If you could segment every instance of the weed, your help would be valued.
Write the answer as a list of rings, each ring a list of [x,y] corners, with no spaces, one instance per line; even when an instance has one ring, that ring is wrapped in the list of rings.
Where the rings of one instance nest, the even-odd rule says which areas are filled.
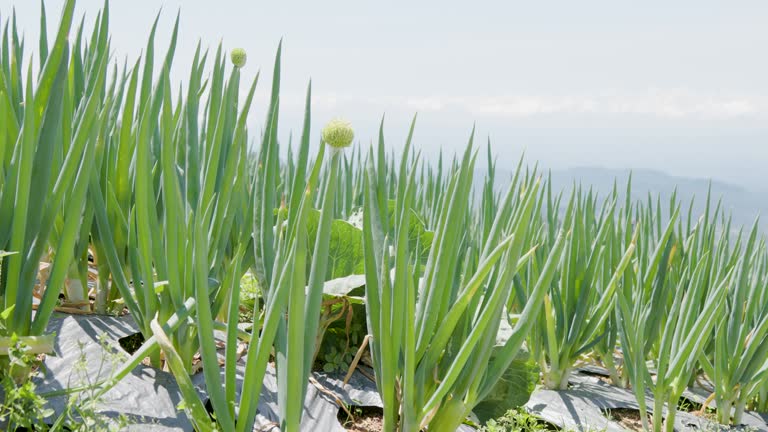
[[[0,407],[0,426],[4,426],[6,430],[12,431],[23,428],[30,430],[44,430],[48,428],[44,420],[54,414],[53,410],[46,407],[46,400],[37,394],[34,382],[30,379],[21,380],[14,376],[13,370],[34,370],[33,374],[39,373],[35,366],[39,366],[40,362],[37,356],[29,353],[29,349],[17,340],[8,350],[7,361],[9,365],[8,373],[3,374],[1,381],[4,394],[4,400]]]
[[[530,414],[522,410],[514,409],[508,411],[504,416],[497,419],[489,420],[485,426],[479,432],[542,432],[556,430],[553,426]]]

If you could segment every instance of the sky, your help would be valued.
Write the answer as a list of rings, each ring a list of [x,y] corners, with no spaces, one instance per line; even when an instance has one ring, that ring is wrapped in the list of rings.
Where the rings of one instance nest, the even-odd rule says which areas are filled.
[[[525,151],[526,159],[554,169],[585,166],[660,170],[678,176],[709,178],[768,190],[768,41],[768,2],[762,0],[718,1],[705,0],[647,1],[610,0],[558,1],[394,1],[382,2],[329,0],[320,2],[221,0],[113,0],[110,7],[113,56],[133,62],[144,48],[151,24],[162,6],[156,49],[165,51],[176,15],[180,13],[180,34],[174,67],[180,80],[191,63],[197,42],[212,50],[221,42],[225,50],[242,46],[249,56],[242,75],[250,81],[260,69],[262,74],[250,126],[259,131],[264,120],[273,59],[279,40],[283,39],[281,95],[281,136],[300,133],[305,92],[311,78],[313,93],[313,126],[317,135],[323,123],[336,116],[350,119],[363,146],[376,139],[379,122],[385,116],[386,145],[396,150],[403,145],[411,118],[418,113],[414,142],[424,157],[434,157],[440,149],[449,154],[463,150],[474,125],[477,139],[483,145],[489,139],[500,166],[512,166]],[[16,9],[19,26],[30,41],[38,40],[39,2],[30,0],[0,0],[3,21],[12,7]],[[85,14],[87,28],[104,1],[78,0],[78,16]],[[47,0],[49,27],[57,20],[62,0]]]

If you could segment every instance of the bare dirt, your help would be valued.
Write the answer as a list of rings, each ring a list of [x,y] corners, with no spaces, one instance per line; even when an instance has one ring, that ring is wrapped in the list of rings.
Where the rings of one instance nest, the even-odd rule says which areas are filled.
[[[617,423],[627,430],[634,431],[642,431],[643,427],[640,412],[634,409],[612,409],[609,413],[605,413],[611,420]],[[649,424],[651,421],[650,415],[648,416]]]
[[[380,432],[382,429],[383,412],[380,408],[372,407],[350,407],[350,411],[354,417],[352,418],[348,418],[348,414],[343,410],[339,410],[338,418],[348,432]]]

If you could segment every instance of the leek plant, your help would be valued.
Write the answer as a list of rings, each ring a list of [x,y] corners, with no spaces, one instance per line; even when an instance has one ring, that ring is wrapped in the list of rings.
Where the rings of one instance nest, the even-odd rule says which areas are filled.
[[[134,305],[132,298],[124,288],[120,290],[117,283],[112,283],[112,267],[118,266],[128,280],[131,279],[129,260],[129,224],[131,211],[135,204],[134,189],[136,170],[132,166],[136,145],[134,118],[136,114],[137,98],[137,88],[140,82],[139,61],[130,68],[126,63],[119,77],[115,73],[114,91],[115,97],[114,110],[104,128],[103,146],[97,158],[99,174],[89,193],[100,193],[99,200],[105,204],[105,212],[93,210],[93,221],[90,232],[90,239],[95,261],[98,271],[98,279],[96,287],[95,308],[96,313],[104,313],[126,306],[139,317],[137,322],[143,322],[142,316]],[[149,37],[146,58],[147,65],[151,62],[154,56],[153,42],[155,31],[154,25]],[[110,267],[106,241],[111,246],[116,258]],[[105,3],[102,13],[106,19],[109,14],[109,4]],[[145,79],[151,79],[151,68],[146,66]],[[101,230],[109,228],[109,237],[102,236]],[[92,196],[90,202],[97,201]],[[97,221],[102,218],[101,226]],[[108,220],[108,227],[103,226]],[[104,25],[109,23],[105,20]]]
[[[7,27],[0,48],[0,116],[4,126],[0,136],[0,250],[15,252],[3,261],[0,282],[0,304],[3,333],[0,339],[14,335],[40,353],[52,349],[52,336],[44,333],[74,257],[76,243],[81,227],[89,181],[93,170],[98,126],[106,114],[102,98],[108,53],[100,50],[93,57],[93,72],[84,83],[79,109],[75,112],[73,88],[69,79],[71,51],[69,36],[75,5],[74,0],[65,2],[53,44],[49,48],[44,31],[41,35],[40,71],[35,80],[30,60],[28,72],[22,75],[23,47],[14,28],[9,40]],[[52,245],[56,256],[39,305],[32,302],[41,257],[47,253],[57,219],[60,223],[60,232]],[[44,337],[25,340],[29,335]]]
[[[679,212],[676,211],[657,245],[656,251],[645,266],[629,270],[624,279],[625,283],[617,298],[617,313],[621,343],[626,371],[639,404],[644,429],[658,432],[662,430],[673,432],[675,413],[681,396],[693,376],[698,360],[724,308],[726,293],[732,280],[731,271],[709,272],[718,268],[713,259],[714,251],[704,253],[689,265],[685,265],[676,284],[652,284],[663,267],[663,262],[670,260],[670,251],[675,242],[680,242],[671,234]],[[652,357],[656,368],[654,378],[646,360],[649,342],[656,337],[658,342]],[[646,389],[651,390],[654,400],[652,425],[647,423]],[[655,317],[661,317],[661,332],[656,335],[648,331],[647,325]],[[697,236],[695,230],[686,240],[689,251]],[[647,295],[648,286],[653,286],[651,295]],[[667,408],[666,419],[663,414],[665,403]]]
[[[157,316],[159,322],[164,322],[189,298],[197,295],[199,284],[203,284],[208,300],[198,299],[199,304],[211,304],[214,318],[220,314],[231,295],[229,289],[220,281],[236,256],[240,243],[248,243],[243,221],[235,223],[236,216],[248,208],[246,153],[248,136],[245,123],[253,97],[258,76],[254,80],[243,104],[239,103],[240,67],[244,65],[244,56],[232,56],[238,61],[227,80],[224,75],[226,62],[220,46],[215,58],[205,112],[199,110],[203,89],[202,76],[207,56],[201,54],[199,46],[192,64],[186,98],[180,95],[178,103],[172,100],[169,72],[174,54],[178,20],[155,89],[151,88],[154,66],[154,27],[151,31],[142,71],[137,66],[131,71],[124,100],[122,124],[106,151],[107,162],[100,181],[92,181],[91,197],[96,204],[95,249],[101,253],[122,298],[146,338],[152,335],[151,320]],[[199,343],[196,326],[183,324],[170,338],[184,364],[191,369],[193,356],[198,352]],[[194,277],[200,265],[207,276],[204,281]],[[207,123],[202,127],[197,126],[201,116]],[[202,238],[195,238],[198,228],[203,234]],[[243,273],[242,266],[229,270]],[[159,355],[152,361],[159,366]]]
[[[600,362],[606,369],[613,385],[623,388],[627,388],[629,384],[620,361],[616,361],[620,354],[617,350],[618,332],[615,313],[610,313],[604,325],[604,332],[592,349],[595,360]],[[638,260],[642,251],[638,249],[637,239],[633,235],[631,189],[632,179],[630,174],[626,187],[625,205],[616,212],[617,217],[614,226],[614,232],[607,242],[607,248],[615,255],[632,244],[635,249],[634,253]],[[618,186],[615,181],[610,196],[611,200],[618,202],[619,198]]]
[[[98,12],[90,39],[84,34],[84,27],[82,22],[77,30],[71,49],[72,53],[68,75],[70,90],[69,103],[65,110],[65,117],[74,122],[82,113],[86,89],[97,75],[102,75],[103,87],[96,95],[101,104],[100,110],[103,114],[94,128],[96,146],[93,171],[98,172],[102,153],[112,124],[115,118],[115,106],[120,104],[119,95],[116,91],[117,78],[109,81],[107,68],[100,66],[100,59],[109,55],[110,50],[108,25],[109,17],[108,9],[105,4],[105,9]],[[68,305],[84,310],[90,310],[90,303],[88,283],[90,239],[90,230],[94,210],[87,199],[83,213],[81,226],[75,244],[74,259],[69,268],[67,280],[62,290]],[[65,232],[62,219],[57,217],[50,241],[51,245],[56,244]],[[71,136],[72,130],[66,126],[62,128],[62,135]],[[51,252],[50,258],[56,261],[56,249]],[[113,76],[117,76],[116,66],[113,70]],[[45,17],[44,6],[42,16]]]
[[[760,384],[757,390],[755,397],[750,406],[750,408],[758,412],[763,413],[768,413],[768,382],[764,380],[764,382]]]
[[[410,134],[400,164],[396,195],[394,217],[390,220],[380,198],[388,187],[380,180],[386,176],[374,166],[373,157],[369,155],[365,189],[364,236],[367,316],[377,384],[384,406],[383,431],[455,430],[490,391],[516,356],[541,307],[541,303],[561,257],[564,242],[562,236],[556,241],[539,279],[515,325],[512,336],[502,346],[495,346],[496,336],[514,275],[531,254],[523,248],[525,235],[531,221],[538,185],[535,179],[517,189],[511,188],[500,205],[486,241],[475,255],[476,263],[459,259],[467,253],[466,242],[462,240],[468,224],[470,190],[475,160],[471,141],[443,196],[435,237],[423,275],[419,278],[417,252],[409,248],[408,229],[414,201],[416,162],[409,159]],[[512,200],[520,193],[522,202],[513,211]]]
[[[229,292],[226,305],[227,324],[225,330],[227,342],[224,354],[225,370],[222,378],[214,341],[214,321],[218,308],[203,285],[207,278],[207,252],[202,223],[195,224],[194,275],[197,305],[197,329],[202,357],[205,380],[216,421],[224,430],[251,431],[255,421],[262,382],[268,362],[274,351],[277,374],[281,431],[299,431],[303,412],[303,402],[316,348],[323,287],[328,259],[327,251],[330,239],[331,223],[335,207],[335,192],[343,148],[351,144],[353,133],[347,122],[333,121],[323,131],[323,141],[312,171],[307,175],[311,120],[310,115],[311,86],[307,93],[305,122],[297,159],[291,161],[291,182],[287,211],[275,211],[276,195],[280,180],[279,148],[277,136],[280,72],[280,52],[279,48],[275,64],[271,100],[257,166],[259,171],[254,175],[249,206],[253,212],[253,243],[243,241],[237,244],[234,258],[225,272],[224,284]],[[264,303],[261,328],[255,328],[249,336],[251,343],[245,361],[245,372],[242,393],[237,398],[235,370],[238,329],[237,320],[239,305],[241,263],[247,252],[246,248],[254,248],[252,267],[263,293]],[[157,339],[170,361],[168,365],[185,390],[186,409],[200,431],[211,430],[203,404],[195,392],[190,390],[189,379],[173,343],[162,335]],[[326,152],[330,154],[328,173],[320,193],[322,201],[317,232],[314,241],[314,252],[310,248],[308,219]],[[254,315],[258,315],[258,302]]]
[[[619,233],[615,227],[616,197],[610,197],[605,201],[602,211],[597,211],[597,197],[591,192],[584,194],[581,189],[574,189],[567,207],[563,226],[572,233],[565,247],[566,251],[562,266],[558,269],[556,278],[544,300],[544,314],[537,328],[537,335],[531,338],[533,351],[538,354],[544,377],[544,385],[551,389],[566,389],[571,371],[577,359],[585,353],[589,353],[604,335],[606,322],[613,312],[614,296],[621,276],[633,256],[635,244],[630,244],[625,247],[611,238]],[[549,208],[548,226],[556,226],[554,208]]]
[[[742,250],[741,235],[733,248],[733,254],[739,256],[734,268],[733,283],[726,296],[723,318],[716,323],[712,352],[708,355],[701,355],[701,364],[704,371],[714,384],[714,397],[717,407],[718,421],[723,424],[740,424],[747,404],[759,391],[768,371],[768,312],[761,305],[765,304],[768,293],[765,277],[766,268],[765,245],[763,240],[758,240],[758,226],[756,222]],[[722,250],[727,255],[730,251]],[[725,261],[731,261],[725,256]]]

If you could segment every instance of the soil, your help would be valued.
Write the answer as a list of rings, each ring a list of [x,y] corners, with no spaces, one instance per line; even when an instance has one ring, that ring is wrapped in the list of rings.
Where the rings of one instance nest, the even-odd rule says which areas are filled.
[[[349,407],[350,412],[355,416],[350,420],[346,411],[342,409],[339,410],[338,419],[347,430],[351,432],[378,432],[382,430],[383,410],[377,407]]]
[[[605,383],[610,385],[614,385],[614,384],[611,378],[601,375],[596,375],[597,378],[601,381]]]
[[[604,414],[612,420],[617,423],[627,430],[632,431],[642,431],[643,427],[640,412],[635,409],[612,409]],[[651,421],[650,416],[648,416],[649,425]]]
[[[143,335],[140,333],[137,333],[118,339],[118,342],[123,349],[130,355],[132,355],[141,347],[145,340]]]

